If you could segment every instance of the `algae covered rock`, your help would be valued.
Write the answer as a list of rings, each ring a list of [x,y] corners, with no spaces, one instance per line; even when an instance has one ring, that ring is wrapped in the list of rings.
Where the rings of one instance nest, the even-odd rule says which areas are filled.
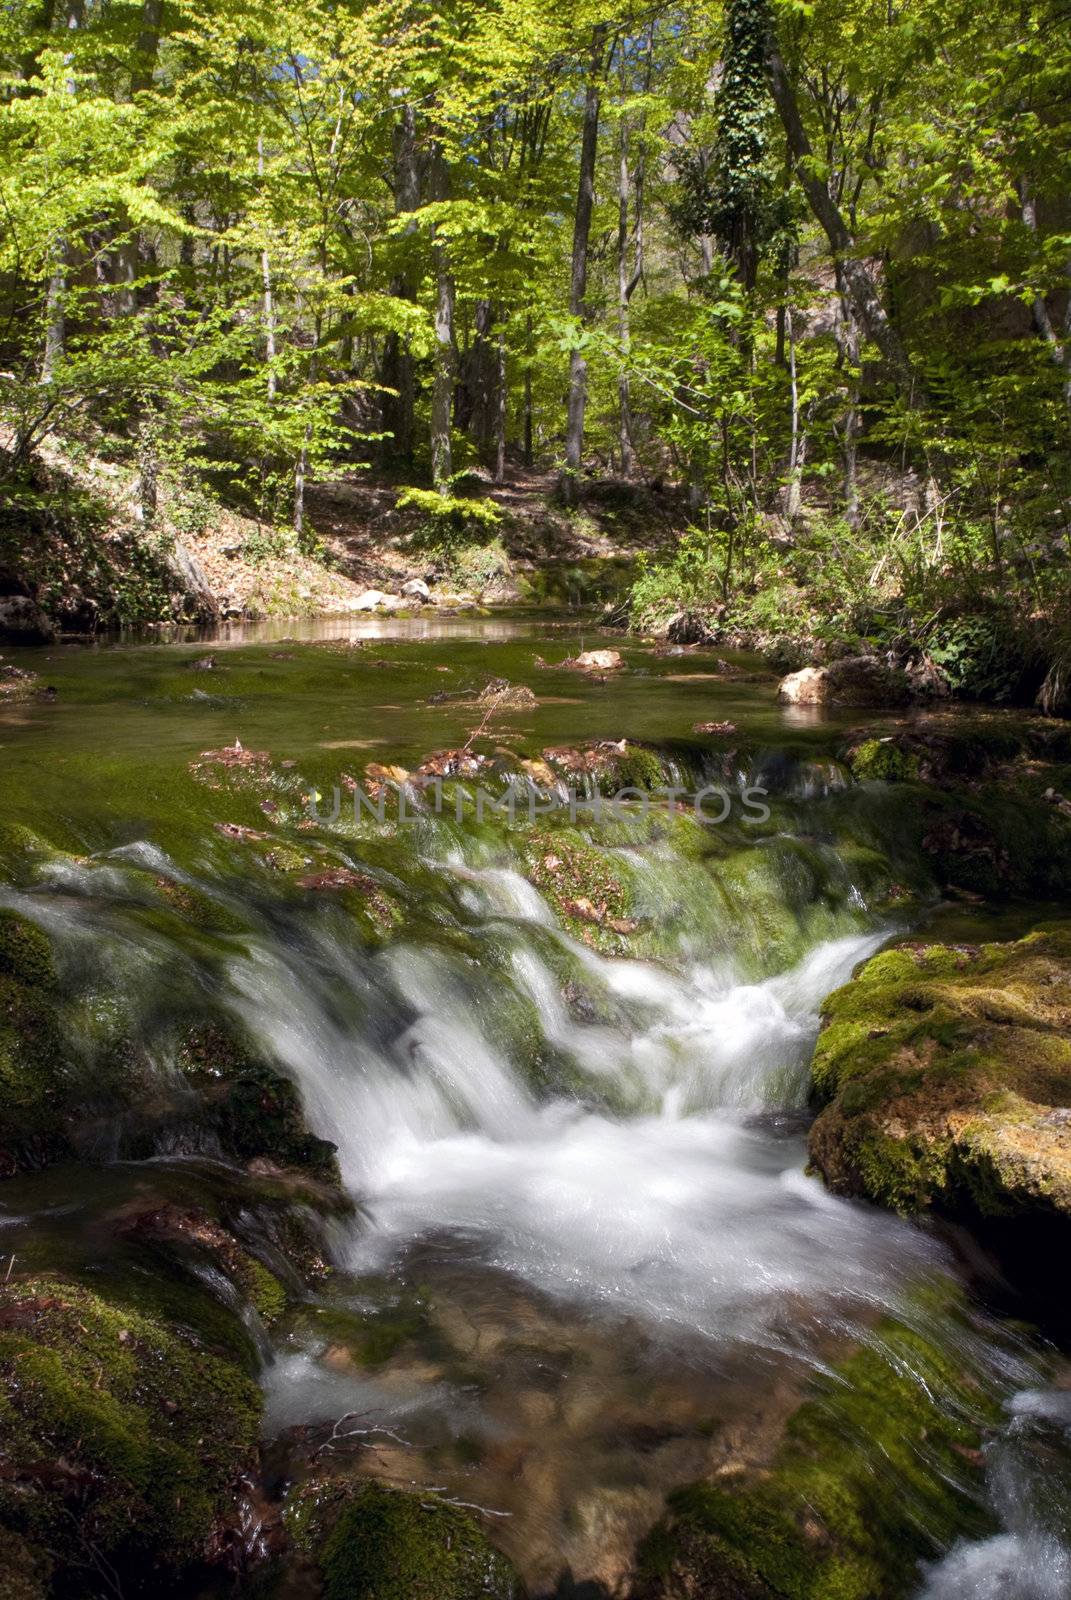
[[[261,1060],[233,1027],[206,1023],[188,1027],[179,1043],[178,1058],[188,1082],[196,1089],[200,1102],[199,1117],[215,1132],[225,1152],[245,1163],[265,1158],[288,1168],[304,1170],[319,1182],[334,1187],[340,1183],[335,1145],[312,1134],[307,1127],[299,1095],[294,1085]]]
[[[71,1145],[61,1117],[70,1082],[70,1061],[50,987],[54,976],[48,942],[32,925],[16,918],[4,918],[0,925],[0,1178],[69,1155]]]
[[[7,909],[0,911],[0,973],[7,974],[28,985],[52,986],[56,979],[56,971],[50,939],[35,924]]]
[[[523,1591],[510,1561],[492,1547],[475,1517],[431,1494],[402,1492],[372,1482],[354,1483],[344,1479],[306,1484],[289,1508],[288,1521],[296,1547],[312,1556],[321,1573],[323,1600],[521,1600]]]
[[[883,952],[828,1000],[813,1067],[816,1096],[828,1103],[810,1130],[810,1158],[834,1190],[863,1196],[907,1214],[934,1205],[987,1217],[1032,1216],[1071,1222],[1071,928],[1059,925],[1010,944],[959,946],[909,944]]]
[[[260,1408],[259,1390],[249,1376],[157,1318],[108,1301],[103,1295],[63,1277],[18,1277],[6,1285],[0,1311],[0,1436],[3,1440],[0,1479],[0,1527],[35,1551],[44,1550],[63,1573],[132,1573],[144,1580],[153,1569],[175,1570],[213,1558],[227,1542],[233,1487],[254,1456]]]
[[[823,1379],[793,1415],[771,1464],[764,1470],[692,1484],[668,1496],[666,1514],[641,1545],[638,1556],[637,1600],[893,1600],[917,1592],[919,1563],[940,1554],[955,1537],[982,1535],[990,1523],[982,1502],[980,1429],[989,1419],[974,1390],[934,1342],[915,1329],[887,1321],[872,1338]]]

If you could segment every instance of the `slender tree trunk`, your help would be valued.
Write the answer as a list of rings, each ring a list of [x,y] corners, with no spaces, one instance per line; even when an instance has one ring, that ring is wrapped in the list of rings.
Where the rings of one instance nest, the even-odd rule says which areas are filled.
[[[533,330],[531,313],[526,318],[525,362],[523,378],[523,458],[525,469],[531,471],[534,464],[533,415],[533,396],[531,367],[533,356]]]
[[[607,26],[599,24],[594,28],[583,118],[577,200],[574,220],[569,307],[571,314],[583,323],[589,319],[586,296],[590,232],[595,194],[595,175],[601,95],[600,79]],[[582,350],[575,347],[570,353],[569,384],[564,468],[560,480],[562,497],[568,505],[575,505],[579,498],[579,484],[583,450],[587,379],[587,362]]]
[[[66,239],[60,237],[54,244],[52,254],[53,266],[46,293],[46,319],[43,356],[40,375],[42,383],[48,384],[54,380],[56,367],[64,356],[66,347],[66,316],[65,307],[68,277],[69,251]],[[68,0],[64,24],[69,34],[75,33],[82,25],[84,17],[83,0]],[[65,82],[66,92],[72,96],[76,93],[76,82],[72,72]],[[74,58],[69,52],[64,59],[69,66]]]
[[[455,308],[455,290],[446,248],[440,237],[436,236],[433,243],[433,256],[436,288],[434,373],[431,403],[431,458],[433,487],[443,496],[449,493],[452,477],[452,455],[451,430],[455,376],[454,320]],[[432,198],[439,200],[446,198],[446,172],[441,150],[436,150],[433,160]]]
[[[43,0],[31,27],[38,37],[37,41],[25,54],[21,62],[20,75],[23,82],[27,83],[38,74],[40,56],[52,28],[55,14],[55,0]]]
[[[507,348],[505,330],[500,328],[497,344],[498,357],[495,416],[495,462],[494,477],[497,484],[503,483],[505,478],[507,430],[508,392]]]
[[[1065,269],[1068,295],[1062,337],[1058,334],[1043,295],[1035,295],[1032,304],[1033,318],[1037,332],[1048,346],[1051,358],[1064,376],[1063,392],[1066,406],[1071,410],[1071,257],[1068,257]],[[1036,238],[1037,232],[1036,204],[1025,179],[1018,183],[1022,221]]]
[[[618,338],[620,349],[621,369],[618,381],[619,415],[619,443],[622,477],[631,478],[634,468],[628,363],[630,347],[629,278],[628,248],[630,227],[631,189],[627,121],[622,119],[619,138],[618,184]]]
[[[801,485],[805,440],[801,434],[795,330],[791,306],[786,303],[782,308],[784,319],[784,327],[788,353],[788,367],[790,383],[790,437],[789,472],[785,505],[785,517],[790,526],[794,523],[799,513],[801,496]]]
[[[840,296],[836,329],[836,338],[847,391],[847,403],[841,426],[840,443],[843,467],[843,489],[845,516],[849,526],[856,527],[859,516],[859,506],[857,472],[858,440],[861,429],[858,392],[861,343],[859,329],[855,319],[855,308],[837,263],[837,279]]]
[[[276,356],[276,326],[272,276],[269,251],[266,242],[261,252],[261,269],[263,313],[267,375],[267,393],[269,401],[274,401],[277,388],[277,379],[274,365]],[[265,168],[263,136],[258,134],[257,145],[257,164],[258,180],[263,180]]]
[[[862,333],[875,344],[911,403],[920,403],[920,385],[896,329],[892,326],[869,271],[855,253],[855,240],[825,180],[817,174],[813,149],[804,127],[795,92],[771,31],[767,57],[772,95],[783,125],[796,175],[814,215],[826,235],[836,265],[843,294]]]
[[[398,461],[412,462],[414,439],[415,376],[412,356],[397,334],[391,333],[386,338],[381,369],[381,383],[394,394],[383,396],[383,430],[392,436],[391,447],[383,440],[383,455],[392,454]],[[393,142],[395,212],[398,217],[418,210],[421,194],[421,166],[419,161],[415,110],[407,104],[394,130]],[[417,295],[412,269],[407,268],[392,281],[391,291],[396,297],[412,301]],[[404,236],[412,237],[416,230],[416,223],[407,223]]]
[[[292,524],[295,534],[299,536],[303,533],[305,518],[305,496],[308,465],[308,445],[310,437],[310,431],[307,427],[295,469]]]

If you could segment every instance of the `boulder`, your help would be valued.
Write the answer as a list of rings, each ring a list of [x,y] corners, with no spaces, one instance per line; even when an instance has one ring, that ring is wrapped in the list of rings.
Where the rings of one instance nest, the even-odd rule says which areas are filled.
[[[379,610],[391,612],[400,609],[404,606],[404,601],[399,597],[377,590],[371,589],[364,592],[347,602],[346,609],[352,612],[368,612]]]
[[[0,638],[10,642],[26,644],[52,642],[56,636],[56,628],[52,621],[33,600],[26,596],[18,595],[0,596]]]
[[[317,1568],[325,1600],[522,1600],[522,1585],[510,1561],[492,1546],[475,1517],[439,1498],[438,1490],[410,1493],[365,1480],[338,1477],[308,1481],[290,1497],[286,1517],[293,1546]]]
[[[905,1214],[936,1208],[978,1219],[1042,1218],[1068,1226],[1071,1217],[1071,925],[1057,925],[1012,943],[977,946],[906,944],[879,954],[828,1000],[814,1063],[815,1092],[826,1104],[810,1131],[812,1163],[838,1193],[863,1196]]]
[[[675,644],[684,645],[692,644],[701,645],[715,642],[716,636],[701,613],[682,610],[673,614],[668,620],[663,630],[665,637]]]
[[[402,594],[407,597],[427,601],[432,597],[428,584],[423,579],[414,578],[409,580],[403,585]]]
[[[911,697],[911,684],[906,673],[886,665],[875,656],[846,657],[827,666],[809,666],[787,675],[779,684],[778,699],[787,704],[878,708],[904,705]]]

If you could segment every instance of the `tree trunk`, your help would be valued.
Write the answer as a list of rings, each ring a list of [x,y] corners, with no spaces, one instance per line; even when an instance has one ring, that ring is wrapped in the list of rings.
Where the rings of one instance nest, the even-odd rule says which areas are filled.
[[[790,387],[790,444],[788,481],[785,499],[785,518],[791,527],[799,514],[801,495],[801,485],[805,440],[801,435],[795,330],[791,307],[786,303],[780,308],[783,315],[784,335],[787,340]]]
[[[47,37],[52,29],[55,12],[55,0],[43,0],[31,25],[33,30],[39,37],[39,41],[23,55],[19,74],[24,83],[28,82],[37,75],[41,53],[47,42]]]
[[[1062,339],[1057,332],[1043,295],[1035,295],[1032,304],[1033,319],[1038,333],[1048,346],[1052,360],[1064,375],[1063,393],[1066,406],[1071,410],[1071,257],[1068,257],[1065,269],[1068,285],[1068,294]],[[1019,194],[1022,220],[1032,235],[1037,236],[1036,206],[1025,179],[1019,182]]]
[[[495,460],[494,479],[497,485],[503,483],[505,478],[508,399],[508,379],[506,338],[504,329],[500,329],[498,336],[498,357],[495,416]]]
[[[533,357],[532,342],[532,318],[530,312],[526,317],[525,363],[523,378],[523,461],[526,470],[530,471],[534,464],[533,415],[533,398],[531,366]]]
[[[600,78],[607,24],[599,24],[594,28],[583,118],[578,187],[573,236],[569,307],[571,314],[583,324],[589,319],[586,296],[590,230],[595,196],[595,174],[601,94]],[[578,503],[583,446],[586,399],[587,362],[582,350],[574,347],[570,353],[568,404],[564,467],[560,479],[561,494],[567,505]]]
[[[383,441],[383,455],[391,454],[401,462],[410,463],[413,455],[414,433],[415,377],[412,355],[397,334],[391,333],[386,338],[380,375],[382,384],[394,394],[383,395],[382,418],[384,432],[392,437],[392,447]],[[395,214],[400,216],[416,211],[420,205],[421,175],[418,152],[415,111],[411,105],[406,105],[394,130],[393,143]],[[391,282],[391,294],[410,302],[417,296],[412,270],[407,268]],[[404,231],[407,238],[416,232],[416,223],[408,223]]]
[[[630,326],[629,305],[631,294],[628,254],[632,189],[629,164],[628,126],[623,118],[620,130],[618,173],[618,334],[621,366],[618,382],[619,416],[619,444],[622,476],[627,479],[632,476],[634,465],[628,365],[630,346]]]
[[[857,474],[858,440],[861,429],[858,389],[861,339],[855,317],[855,307],[837,262],[837,281],[840,297],[835,333],[841,365],[844,371],[847,394],[847,403],[841,427],[840,442],[843,467],[843,489],[845,517],[850,527],[858,526],[859,508]]]
[[[294,533],[300,537],[303,532],[305,517],[305,495],[308,464],[308,451],[309,431],[307,428],[295,469],[293,507],[292,521]]]
[[[143,0],[140,26],[136,46],[131,78],[131,96],[149,90],[152,86],[159,49],[159,42],[163,12],[163,0]]]
[[[919,403],[919,383],[898,334],[891,323],[866,265],[855,254],[855,240],[826,182],[816,175],[813,150],[801,117],[796,95],[775,41],[771,33],[767,56],[772,96],[781,119],[795,171],[813,213],[827,237],[845,298],[849,301],[858,327],[877,347],[911,402]]]
[[[433,486],[442,496],[449,494],[452,478],[452,457],[451,430],[455,376],[454,328],[455,290],[445,244],[436,235],[432,244],[436,287],[434,372],[431,405],[431,461]],[[435,200],[446,199],[446,172],[441,150],[437,149],[433,158],[432,195]]]
[[[274,365],[276,354],[276,328],[272,276],[269,252],[266,243],[261,252],[262,297],[265,343],[265,357],[267,369],[267,393],[269,401],[274,401],[277,388],[277,379]],[[257,145],[257,164],[258,180],[263,180],[265,166],[263,137],[258,134]]]
[[[63,358],[66,346],[66,323],[65,304],[67,288],[68,246],[65,238],[58,238],[54,244],[52,253],[53,269],[50,275],[46,296],[46,320],[43,357],[40,374],[41,382],[47,384],[54,380],[56,366]],[[68,0],[64,25],[69,33],[74,33],[82,26],[84,15],[83,0]],[[76,83],[73,74],[66,79],[66,92],[73,96],[76,92]],[[70,65],[73,58],[69,52],[65,57],[65,64]]]

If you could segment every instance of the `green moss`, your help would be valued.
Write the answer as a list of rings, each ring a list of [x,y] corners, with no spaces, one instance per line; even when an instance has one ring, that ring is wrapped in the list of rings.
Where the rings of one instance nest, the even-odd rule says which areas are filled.
[[[849,766],[855,777],[861,780],[877,780],[889,782],[900,782],[917,780],[919,773],[919,760],[918,755],[902,750],[892,738],[872,738],[854,748],[849,757]]]
[[[1065,1022],[1071,1011],[1071,929],[1053,926],[1013,943],[966,946],[912,944],[881,953],[825,1003],[825,1025],[816,1047],[813,1076],[816,1096],[827,1106],[810,1130],[811,1159],[838,1191],[863,1195],[903,1213],[937,1203],[991,1215],[1053,1211],[1071,1217],[1071,1155],[1064,1131],[1064,1111],[1071,1106],[1071,1045]]]
[[[340,1183],[335,1145],[311,1135],[306,1125],[299,1095],[293,1084],[256,1058],[248,1044],[231,1029],[213,1025],[197,1025],[186,1029],[179,1046],[179,1063],[202,1095],[204,1117],[215,1130],[225,1150],[243,1162],[266,1156],[280,1165],[305,1169],[317,1180],[334,1186]]]
[[[46,990],[28,988],[9,976],[0,975],[0,1176],[7,1176],[25,1166],[35,1166],[66,1153],[70,1148],[62,1125],[72,1068],[53,997]]]
[[[672,780],[667,775],[667,764],[654,748],[628,742],[624,752],[614,762],[613,789],[635,788],[644,791],[653,791],[665,786]]]
[[[433,1497],[400,1492],[373,1483],[355,1484],[337,1481],[306,1485],[288,1510],[288,1522],[296,1545],[314,1554],[322,1575],[324,1600],[519,1600],[521,1589],[511,1563],[491,1546],[476,1520],[465,1512]]]
[[[618,953],[626,947],[626,932],[612,925],[630,922],[631,900],[625,864],[591,844],[576,828],[549,826],[532,831],[525,844],[529,880],[545,895],[566,928],[577,937],[594,946]]]
[[[0,909],[0,973],[8,974],[31,986],[51,986],[56,981],[56,969],[50,940],[35,924],[9,910]]]
[[[247,931],[244,921],[217,900],[190,885],[165,878],[158,878],[157,884],[160,894],[168,905],[185,921],[195,927],[212,933],[229,934]]]
[[[233,1366],[140,1312],[113,1304],[86,1287],[55,1277],[19,1279],[8,1285],[0,1320],[0,1411],[8,1468],[0,1482],[0,1520],[35,1546],[46,1546],[60,1566],[76,1570],[103,1559],[120,1571],[149,1562],[173,1568],[197,1561],[229,1512],[231,1489],[255,1447],[260,1401],[256,1385]],[[79,1502],[77,1518],[68,1509],[72,1496]]]
[[[845,1359],[830,1378],[817,1381],[812,1394],[793,1416],[771,1468],[742,1482],[699,1483],[670,1495],[666,1518],[650,1534],[640,1550],[641,1593],[652,1598],[699,1594],[706,1600],[872,1600],[877,1594],[888,1600],[914,1591],[919,1561],[936,1556],[954,1537],[978,1535],[987,1530],[978,1447],[980,1426],[991,1418],[954,1363],[926,1336],[900,1324],[885,1323],[870,1343]]]
[[[261,1262],[246,1254],[242,1265],[241,1274],[250,1302],[265,1324],[269,1327],[278,1322],[286,1311],[288,1300],[286,1290],[280,1282]]]

